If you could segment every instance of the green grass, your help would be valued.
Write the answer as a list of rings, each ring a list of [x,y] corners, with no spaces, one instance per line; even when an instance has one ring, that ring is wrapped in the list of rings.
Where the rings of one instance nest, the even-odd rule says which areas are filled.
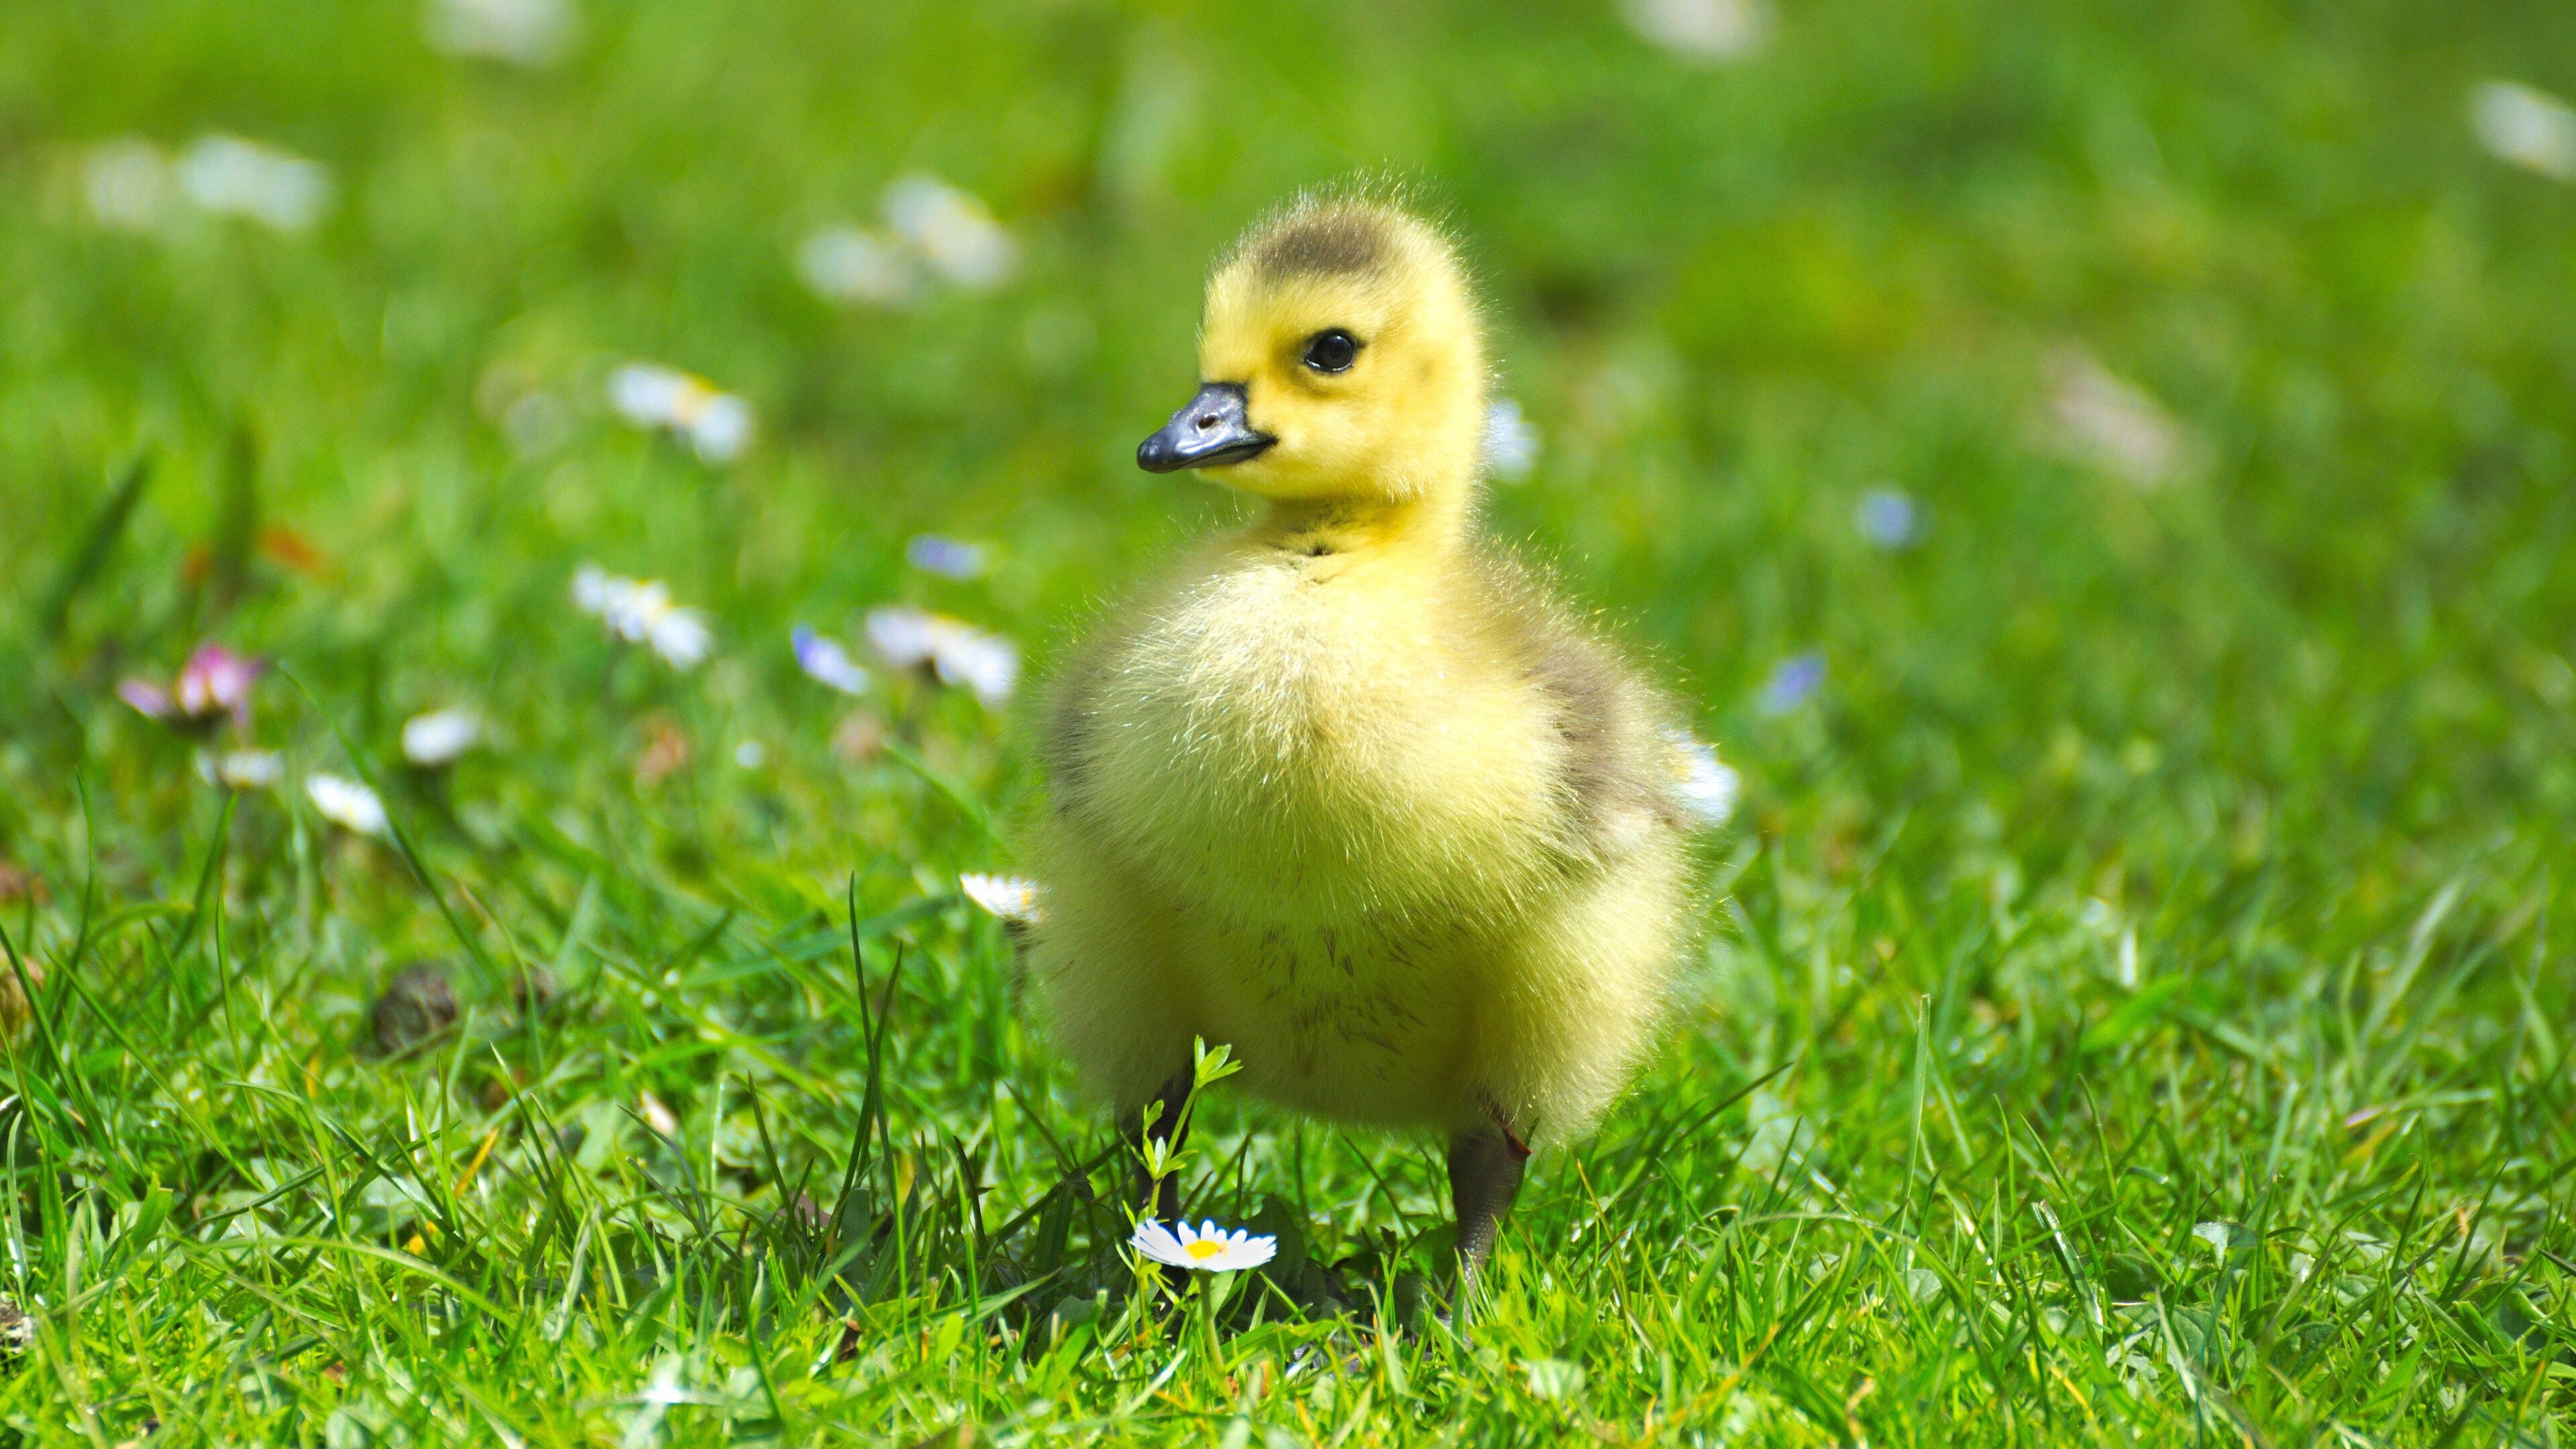
[[[2489,76],[2576,92],[2576,10],[2527,4],[1784,0],[1762,53],[1701,69],[1636,39],[1611,5],[593,3],[563,66],[521,73],[432,53],[410,1],[21,0],[0,22],[0,924],[44,985],[0,1068],[1,1274],[34,1333],[0,1378],[0,1420],[25,1443],[504,1442],[907,1442],[965,1424],[989,1441],[2559,1445],[2576,1425],[2576,889],[2576,193],[2478,151],[2466,96]],[[1027,714],[899,678],[860,702],[916,760],[836,754],[845,703],[795,671],[786,631],[909,599],[1019,637],[1038,676],[1096,601],[1233,507],[1128,459],[1188,387],[1199,278],[1236,227],[1293,188],[1368,168],[1411,176],[1454,222],[1489,292],[1507,384],[1545,435],[1542,466],[1489,511],[1663,667],[1748,784],[1743,812],[1705,853],[1718,903],[1652,1067],[1594,1140],[1537,1162],[1468,1344],[1418,1308],[1446,1205],[1434,1143],[1303,1124],[1213,1094],[1192,1153],[1194,1205],[1296,1230],[1350,1307],[1301,1317],[1258,1281],[1158,1314],[1120,1264],[1110,1137],[1019,1007],[1002,932],[955,897],[1037,799]],[[820,303],[796,282],[795,244],[920,170],[986,197],[1024,252],[1010,286],[882,313]],[[84,147],[224,129],[325,161],[339,198],[308,235],[183,215],[149,236],[100,227],[81,198]],[[268,656],[252,736],[289,756],[286,787],[227,798],[111,691],[211,638]],[[759,408],[752,452],[716,469],[605,414],[605,370],[635,356],[697,369]],[[2161,397],[2188,444],[2155,487],[2067,447],[2049,403],[2076,355]],[[579,562],[664,580],[715,622],[717,655],[686,675],[609,640],[567,595]],[[398,968],[443,961],[463,1014],[407,1055],[375,1054],[366,1013]],[[385,786],[406,850],[325,828],[295,782],[361,764]],[[400,721],[447,703],[485,711],[498,739],[440,781],[401,769]],[[992,545],[986,581],[908,571],[904,541],[928,529]],[[1872,487],[1919,500],[1921,542],[1877,549],[1852,520]],[[1828,664],[1812,701],[1765,714],[1762,681],[1805,651]],[[540,967],[557,994],[522,1011],[513,983]]]

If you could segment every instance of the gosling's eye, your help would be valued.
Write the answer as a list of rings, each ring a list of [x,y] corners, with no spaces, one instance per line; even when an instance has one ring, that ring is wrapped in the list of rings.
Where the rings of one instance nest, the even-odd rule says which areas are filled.
[[[1303,360],[1310,368],[1322,373],[1342,373],[1353,365],[1362,344],[1346,330],[1335,328],[1323,331],[1310,338]]]

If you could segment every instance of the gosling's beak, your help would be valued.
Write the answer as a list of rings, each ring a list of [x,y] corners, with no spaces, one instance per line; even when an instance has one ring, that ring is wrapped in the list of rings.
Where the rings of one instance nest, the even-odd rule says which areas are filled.
[[[1189,404],[1174,414],[1166,426],[1143,441],[1136,452],[1140,468],[1158,474],[1189,468],[1213,468],[1246,461],[1274,445],[1276,438],[1253,429],[1247,421],[1248,398],[1244,385],[1233,383],[1206,383]]]

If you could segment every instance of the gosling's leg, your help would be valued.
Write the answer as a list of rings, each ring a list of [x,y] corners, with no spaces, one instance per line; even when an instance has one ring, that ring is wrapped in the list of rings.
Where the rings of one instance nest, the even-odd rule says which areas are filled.
[[[1123,1141],[1136,1145],[1141,1131],[1173,1151],[1185,1144],[1186,1128],[1181,1115],[1195,1080],[1192,1068],[1185,1066],[1164,1086],[1152,1101],[1161,1105],[1150,1128],[1143,1127],[1144,1110],[1121,1116],[1118,1126]],[[1170,1173],[1155,1181],[1141,1163],[1138,1170],[1138,1197],[1150,1217],[1168,1224],[1177,1221],[1180,1204],[1179,1173]]]
[[[1451,1139],[1447,1163],[1457,1227],[1457,1246],[1461,1262],[1458,1302],[1463,1313],[1494,1244],[1500,1219],[1516,1198],[1531,1150],[1497,1118],[1460,1131]]]

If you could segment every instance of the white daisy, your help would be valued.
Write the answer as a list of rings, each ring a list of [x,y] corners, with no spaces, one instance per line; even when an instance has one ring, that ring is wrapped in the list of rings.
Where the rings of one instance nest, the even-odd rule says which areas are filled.
[[[2498,158],[2561,181],[2576,181],[2576,110],[2556,97],[2527,86],[2505,81],[2491,81],[2478,85],[2471,94],[2470,124],[2482,146]]]
[[[665,429],[686,439],[703,460],[715,464],[737,459],[748,446],[755,426],[749,403],[690,373],[651,363],[632,363],[620,367],[609,377],[609,400],[614,409],[639,427]]]
[[[202,754],[198,756],[198,768],[201,778],[235,791],[248,791],[272,787],[283,774],[282,756],[278,752],[258,750],[233,750],[218,755]]]
[[[431,0],[424,27],[432,47],[451,54],[484,57],[528,67],[543,67],[559,60],[569,45],[577,17],[569,0]]]
[[[2195,455],[2191,437],[2152,394],[2114,374],[2081,348],[2061,350],[2053,362],[2053,389],[2049,404],[2066,450],[2144,489],[2162,486],[2189,471]]]
[[[832,225],[811,233],[797,250],[797,271],[810,290],[829,300],[897,306],[913,301],[920,290],[920,269],[899,240],[847,225]]]
[[[1760,0],[1624,0],[1622,8],[1631,26],[1644,38],[1684,57],[1707,64],[1743,58],[1759,48],[1766,37],[1769,18]]]
[[[576,573],[572,590],[577,607],[600,616],[614,634],[630,642],[645,643],[676,668],[687,670],[702,661],[712,647],[712,635],[703,613],[675,605],[666,585],[657,580],[638,581],[611,575],[593,565],[584,564]]]
[[[869,640],[882,657],[897,668],[930,667],[942,682],[971,689],[988,706],[999,705],[1012,694],[1021,665],[1016,645],[954,619],[909,606],[889,606],[872,611],[865,622]]]
[[[482,722],[476,714],[463,709],[443,709],[418,715],[406,721],[401,731],[401,746],[404,756],[411,764],[426,769],[435,769],[451,764],[479,741],[482,735]]]
[[[1257,1267],[1271,1260],[1276,1251],[1276,1239],[1239,1229],[1228,1233],[1208,1220],[1194,1229],[1184,1221],[1172,1229],[1150,1219],[1139,1222],[1130,1240],[1130,1246],[1149,1259],[1162,1264],[1195,1271],[1226,1272]]]
[[[888,225],[935,270],[954,284],[975,291],[989,290],[1009,280],[1018,266],[1018,245],[977,197],[929,176],[911,175],[895,180],[884,194],[883,209]]]
[[[1681,758],[1676,791],[1685,807],[1711,827],[1723,825],[1732,815],[1742,788],[1739,773],[1720,761],[1713,748],[1678,728],[1667,735]]]
[[[970,872],[959,877],[960,889],[974,904],[1005,922],[1027,925],[1037,924],[1042,918],[1039,886],[1035,882],[1022,878]]]
[[[93,216],[106,225],[137,231],[147,231],[158,225],[167,213],[173,190],[172,167],[160,148],[147,140],[126,138],[99,144],[88,151],[83,164],[83,190]]]
[[[359,834],[380,837],[387,832],[389,821],[384,806],[375,792],[363,783],[334,774],[316,773],[306,779],[306,792],[317,812],[327,820]]]
[[[856,695],[865,692],[871,681],[869,673],[854,661],[839,642],[800,624],[791,631],[791,643],[800,668],[809,676],[843,694]]]
[[[282,231],[302,230],[318,221],[331,200],[332,184],[329,171],[320,164],[256,142],[221,134],[199,137],[179,157],[174,174],[180,194],[207,211],[247,217]]]

